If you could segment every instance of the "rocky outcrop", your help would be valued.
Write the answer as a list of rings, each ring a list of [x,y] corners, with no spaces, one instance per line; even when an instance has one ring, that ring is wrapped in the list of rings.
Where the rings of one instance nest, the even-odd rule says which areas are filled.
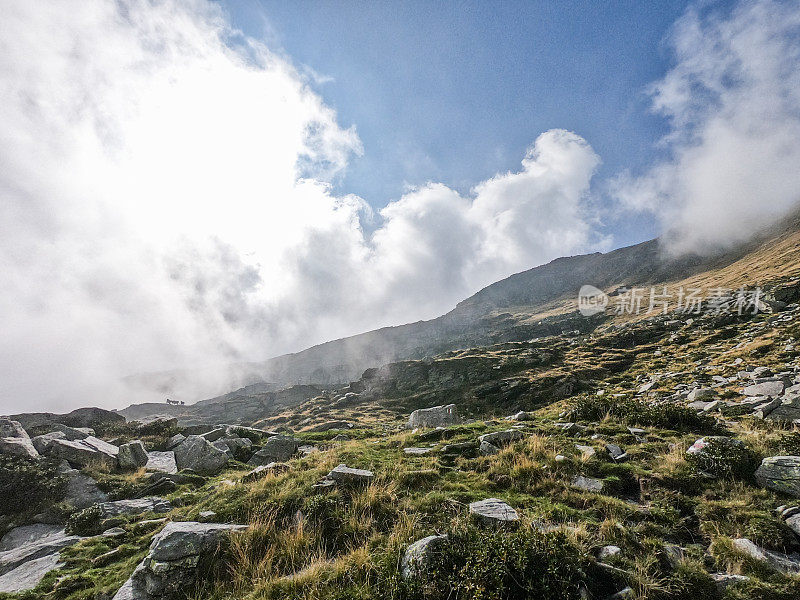
[[[481,444],[485,442],[497,447],[501,447],[524,438],[525,434],[521,431],[516,429],[509,429],[507,430],[481,435],[478,439]]]
[[[142,514],[147,512],[164,513],[168,512],[172,509],[172,505],[167,499],[159,497],[144,497],[146,498],[130,499],[99,503],[98,506],[99,510],[103,518],[122,515],[133,515]]]
[[[42,525],[37,524],[13,529],[5,535],[0,543],[0,592],[15,593],[31,589],[37,585],[44,575],[59,564],[59,551],[78,542],[81,538],[77,536],[69,536],[65,534],[64,529],[56,526]]]
[[[800,456],[773,456],[764,459],[755,474],[756,481],[761,485],[766,488],[792,496],[800,498]]]
[[[146,471],[152,471],[172,474],[177,473],[177,465],[174,451],[152,451],[148,453],[148,460],[145,466]]]
[[[6,418],[0,418],[0,438],[12,437],[13,438],[28,438],[29,436],[20,422]]]
[[[136,569],[130,578],[115,595],[113,600],[172,600],[184,596],[197,582],[199,560],[214,551],[222,536],[231,532],[244,530],[247,526],[192,522],[173,522],[167,524],[162,531],[153,538],[148,555]]]
[[[211,442],[199,436],[190,436],[174,449],[174,455],[178,469],[190,469],[200,474],[213,475],[219,472],[227,463],[229,459],[226,453],[213,446]]]
[[[108,500],[108,496],[98,488],[96,481],[91,477],[82,473],[79,471],[70,467],[68,463],[64,462],[58,471],[67,479],[66,492],[64,500],[72,508],[80,510]]]
[[[0,454],[6,454],[33,459],[37,459],[41,456],[37,451],[29,438],[15,437],[0,438]]]
[[[49,446],[48,455],[54,458],[62,459],[77,467],[84,467],[94,464],[101,464],[113,470],[117,467],[118,447],[92,436],[88,436],[82,440],[54,439]]]
[[[148,454],[143,443],[139,440],[135,440],[128,443],[120,445],[118,455],[118,460],[120,468],[125,469],[137,469],[146,466],[148,462]]]
[[[457,408],[455,404],[450,404],[445,406],[437,406],[413,411],[409,417],[408,428],[429,427],[436,427],[452,425],[459,422]]]

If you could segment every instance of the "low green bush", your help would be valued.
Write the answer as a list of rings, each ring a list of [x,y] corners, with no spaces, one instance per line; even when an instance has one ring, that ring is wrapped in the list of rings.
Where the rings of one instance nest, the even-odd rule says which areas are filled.
[[[23,512],[38,512],[45,506],[59,502],[64,496],[66,485],[66,478],[59,474],[57,462],[47,459],[34,460],[10,455],[0,455],[0,511],[1,515],[11,515]]]
[[[569,414],[569,419],[576,421],[600,421],[607,416],[613,417],[627,424],[654,427],[679,431],[712,432],[716,429],[715,419],[709,415],[699,414],[694,410],[688,407],[667,402],[659,404],[651,404],[633,399],[600,397],[596,396],[581,396],[576,402]]]

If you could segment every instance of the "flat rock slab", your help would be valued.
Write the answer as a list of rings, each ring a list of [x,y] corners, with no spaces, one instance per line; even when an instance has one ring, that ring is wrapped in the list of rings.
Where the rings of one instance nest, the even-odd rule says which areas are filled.
[[[525,432],[515,429],[508,429],[508,430],[490,433],[479,436],[479,442],[486,442],[495,446],[500,447],[522,439],[525,437]]]
[[[404,449],[404,453],[410,455],[423,455],[428,453],[433,449],[429,447],[427,448],[421,447],[408,447]]]
[[[67,478],[67,485],[65,501],[76,509],[83,509],[98,503],[104,502],[108,500],[107,494],[101,491],[93,478],[69,467],[68,463],[64,462],[59,472]]]
[[[56,552],[48,555],[33,559],[0,576],[0,593],[17,593],[30,590],[37,586],[48,572],[61,566],[59,562],[60,558],[60,554]]]
[[[743,388],[742,393],[747,396],[771,396],[773,397],[781,395],[784,391],[785,385],[783,381],[769,381],[767,382],[759,383]]]
[[[259,465],[242,477],[242,482],[249,482],[258,480],[271,474],[280,474],[288,471],[290,469],[289,464],[274,462],[267,465]]]
[[[796,574],[800,573],[800,556],[796,553],[792,555],[788,555],[764,549],[758,546],[748,539],[745,538],[733,539],[733,547],[755,559],[764,562],[774,570],[786,574]]]
[[[77,467],[85,467],[95,463],[99,463],[114,469],[117,465],[118,448],[91,435],[81,440],[57,439],[53,440],[49,447],[48,454],[52,457],[65,460]]]
[[[148,460],[145,466],[146,471],[162,472],[170,474],[174,474],[178,472],[174,451],[152,451],[148,453]]]
[[[78,542],[81,538],[78,536],[67,536],[62,528],[57,532],[49,534],[39,539],[0,553],[0,575],[3,575],[30,561],[56,553],[63,548],[70,546]]]
[[[151,543],[150,558],[154,561],[172,561],[185,558],[189,556],[202,554],[211,550],[221,534],[247,529],[247,525],[237,525],[213,523],[185,522],[171,522],[166,525],[163,530],[154,537]]]
[[[40,541],[53,536],[57,537],[64,534],[64,528],[57,525],[43,524],[33,524],[14,528],[7,532],[0,540],[0,551],[9,551],[24,545]]]
[[[123,500],[102,503],[98,505],[104,517],[123,515],[134,515],[149,512],[163,513],[168,512],[172,509],[172,505],[167,499],[159,497],[146,497],[146,498]]]
[[[445,406],[436,406],[413,411],[410,416],[407,427],[413,429],[419,427],[437,427],[455,424],[459,422],[459,418],[456,405],[450,404]]]
[[[474,502],[469,505],[469,513],[477,518],[486,525],[500,525],[515,522],[519,520],[519,516],[516,510],[503,501],[495,498],[490,498],[483,500]]]
[[[327,478],[341,484],[350,485],[367,484],[373,480],[374,476],[373,471],[350,468],[344,464],[340,464],[328,473]]]
[[[571,481],[571,487],[585,491],[597,492],[601,492],[604,486],[603,481],[598,479],[578,475]]]
[[[800,498],[800,456],[774,456],[763,459],[761,464],[755,473],[755,479],[762,486],[772,490],[796,497]]]

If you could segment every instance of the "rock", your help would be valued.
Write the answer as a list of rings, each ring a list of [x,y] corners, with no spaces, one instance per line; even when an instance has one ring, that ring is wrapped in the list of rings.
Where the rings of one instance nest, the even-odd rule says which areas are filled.
[[[61,566],[60,559],[60,554],[56,552],[38,558],[32,559],[22,564],[8,572],[0,576],[0,593],[18,593],[30,590],[37,586],[48,572]]]
[[[330,439],[332,440],[330,441],[350,441],[351,439],[350,437],[344,434],[339,434]]]
[[[433,449],[429,447],[428,448],[422,447],[408,447],[404,449],[404,453],[411,455],[423,455],[428,453]]]
[[[756,560],[761,561],[765,563],[774,570],[786,574],[795,574],[800,573],[800,555],[796,554],[788,555],[764,549],[759,547],[751,541],[745,538],[733,539],[733,544],[736,549]]]
[[[571,435],[575,435],[583,432],[587,427],[571,422],[565,423],[555,423],[554,426],[559,428],[563,430],[566,434]]]
[[[554,457],[555,462],[563,462],[567,460],[567,457],[559,454]]]
[[[751,579],[747,576],[735,574],[719,573],[714,573],[710,575],[715,582],[718,591],[721,595],[729,586],[749,581]]]
[[[66,435],[60,431],[55,431],[49,433],[37,436],[31,439],[34,448],[41,454],[47,454],[53,440],[58,439],[66,439]]]
[[[479,449],[479,453],[485,456],[497,454],[501,449],[489,442],[484,440],[480,442]]]
[[[773,397],[781,395],[786,387],[784,382],[780,380],[776,381],[769,381],[748,386],[742,389],[742,393],[747,396],[769,396]]]
[[[607,443],[605,448],[607,452],[610,456],[615,462],[621,462],[627,459],[628,455],[620,446],[611,443]]]
[[[113,470],[117,465],[118,448],[92,436],[79,440],[57,439],[52,440],[48,452],[49,456],[67,461],[75,467],[84,467],[94,464],[103,465]]]
[[[101,533],[101,536],[109,538],[114,538],[124,536],[126,532],[123,528],[119,527],[113,527],[106,530]]]
[[[198,436],[207,440],[212,443],[220,439],[226,435],[227,430],[227,426],[217,427],[211,430],[201,434]]]
[[[482,524],[493,526],[499,526],[511,523],[515,523],[519,520],[519,516],[516,510],[503,501],[495,498],[489,498],[484,500],[473,502],[469,504],[469,513],[475,516]]]
[[[4,454],[17,456],[25,458],[35,459],[39,459],[40,455],[35,448],[30,439],[27,437],[10,437],[0,438],[0,454]]]
[[[350,468],[344,464],[340,464],[328,473],[327,478],[334,481],[339,484],[348,485],[362,485],[370,483],[374,477],[373,471]]]
[[[33,560],[49,555],[56,554],[62,549],[78,542],[81,538],[77,536],[67,536],[61,527],[57,531],[51,532],[41,537],[20,545],[15,546],[8,550],[0,552],[0,575],[4,575]]]
[[[784,517],[786,525],[800,538],[800,511],[799,511]]]
[[[12,437],[13,438],[29,438],[29,436],[19,421],[12,420],[7,418],[0,418],[0,438]]]
[[[240,451],[244,449],[250,448],[253,444],[251,440],[247,438],[235,437],[225,437],[219,440],[222,443],[235,455]]]
[[[780,403],[766,415],[767,420],[789,422],[798,422],[800,419],[800,396],[794,396],[790,398],[776,398],[775,401]]]
[[[338,420],[340,421],[331,421],[319,424],[308,429],[309,432],[324,432],[336,429],[351,429],[355,426],[352,423],[345,421]]]
[[[146,471],[152,471],[173,474],[178,472],[174,451],[167,451],[163,452],[157,451],[148,452],[148,460],[145,466]]]
[[[66,439],[72,441],[81,440],[90,436],[90,434],[83,430],[71,427],[61,423],[52,423],[51,426],[53,430],[63,433]]]
[[[639,428],[633,427],[629,427],[627,428],[631,435],[638,436],[643,436],[646,434],[646,430]]]
[[[177,433],[169,438],[166,445],[167,450],[171,450],[173,449],[183,442],[187,438],[183,434]]]
[[[621,590],[610,596],[608,596],[607,600],[635,600],[637,596],[631,587],[626,587]]]
[[[98,503],[104,502],[108,500],[107,495],[99,489],[95,480],[91,477],[71,468],[65,461],[59,469],[59,471],[67,480],[66,492],[64,501],[75,509],[80,510]]]
[[[99,428],[110,425],[126,423],[125,417],[116,412],[96,407],[86,407],[73,410],[69,413],[57,416],[59,422],[75,428]]]
[[[513,415],[506,417],[507,420],[520,421],[533,421],[535,418],[533,414],[529,412],[523,411],[519,411]]]
[[[605,560],[609,558],[617,555],[621,553],[621,548],[617,546],[613,545],[608,545],[603,547],[599,550],[597,558],[601,561]]]
[[[45,538],[63,533],[63,528],[57,525],[45,524],[34,524],[24,526],[16,527],[7,532],[0,540],[0,553],[29,544]]]
[[[114,596],[114,600],[169,600],[182,596],[187,588],[191,588],[196,584],[200,559],[214,551],[222,536],[231,532],[243,530],[247,526],[210,523],[188,522],[171,522],[153,538],[148,555],[136,569],[130,578]]]
[[[500,447],[515,441],[523,439],[525,436],[524,432],[513,429],[506,430],[482,435],[478,438],[479,442],[487,442],[495,446]]]
[[[407,427],[411,429],[419,427],[433,427],[446,426],[458,423],[459,419],[456,404],[450,404],[445,406],[436,406],[428,408],[415,410],[410,415]]]
[[[474,456],[479,447],[479,443],[476,441],[470,441],[466,442],[443,445],[440,451],[442,454],[449,455]]]
[[[158,497],[145,497],[145,498],[121,500],[101,503],[98,506],[101,512],[103,518],[122,515],[133,515],[142,514],[147,512],[164,513],[168,512],[173,509],[170,501],[164,498]]]
[[[259,479],[271,474],[278,474],[286,472],[290,469],[289,464],[274,462],[266,465],[259,465],[241,478],[243,482],[251,482]]]
[[[143,443],[139,440],[135,440],[128,443],[120,445],[118,455],[118,460],[120,468],[127,469],[137,469],[146,466],[149,460],[148,455]]]
[[[575,448],[581,452],[584,458],[588,459],[594,457],[597,451],[591,446],[582,445],[578,444],[575,444]]]
[[[401,563],[401,574],[404,579],[408,579],[417,578],[425,575],[429,565],[431,557],[447,543],[448,536],[444,535],[431,535],[416,541],[407,547]]]
[[[178,469],[189,469],[197,473],[205,475],[214,475],[224,468],[229,459],[226,453],[216,448],[207,439],[193,435],[188,437],[178,446],[173,450]]]
[[[317,447],[312,445],[305,444],[298,446],[298,453],[303,457],[309,456],[311,454],[320,450]]]
[[[800,498],[800,456],[775,456],[765,458],[755,473],[755,480],[762,486],[791,496]]]
[[[213,519],[218,514],[214,511],[208,510],[204,511],[199,512],[199,518],[204,521],[208,521]]]
[[[687,401],[691,403],[706,398],[712,397],[715,395],[715,391],[710,388],[695,388],[689,393],[687,397]]]
[[[277,435],[269,438],[265,443],[264,447],[257,451],[247,463],[252,466],[265,465],[274,462],[283,462],[288,460],[297,452],[298,442],[293,438],[282,435]]]
[[[598,479],[578,475],[571,481],[571,487],[585,491],[597,492],[601,492],[604,486],[603,481]]]

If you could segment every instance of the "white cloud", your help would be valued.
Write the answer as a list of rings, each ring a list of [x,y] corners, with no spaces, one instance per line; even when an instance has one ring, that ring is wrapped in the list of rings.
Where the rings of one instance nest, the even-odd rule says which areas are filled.
[[[676,63],[665,76],[651,87],[654,109],[668,117],[672,131],[664,141],[671,156],[641,177],[624,176],[617,182],[616,192],[625,207],[654,212],[662,221],[673,251],[711,251],[737,244],[794,211],[800,202],[800,11],[798,2],[763,0],[741,3],[728,15],[690,10],[676,23],[671,38]]]
[[[338,126],[335,115],[287,60],[231,29],[218,8],[204,0],[43,2],[4,3],[0,32],[0,265],[4,278],[0,294],[0,411],[62,409],[80,404],[119,405],[136,399],[113,383],[129,373],[183,367],[203,367],[235,360],[256,360],[376,326],[435,316],[487,283],[560,255],[585,249],[595,242],[584,208],[598,157],[581,137],[558,129],[540,135],[518,172],[502,174],[477,186],[467,198],[436,182],[420,186],[374,214],[360,197],[334,195],[329,184],[363,148],[355,131]],[[220,374],[209,367],[201,384],[210,386]]]

